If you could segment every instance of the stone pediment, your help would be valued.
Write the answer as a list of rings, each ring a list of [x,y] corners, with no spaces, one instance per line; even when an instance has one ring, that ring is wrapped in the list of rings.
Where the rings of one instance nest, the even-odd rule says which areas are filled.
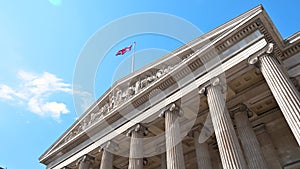
[[[46,164],[51,161],[70,151],[73,148],[80,145],[98,132],[101,128],[103,119],[109,124],[120,118],[119,112],[128,112],[132,107],[137,107],[145,102],[148,97],[147,93],[155,88],[166,89],[172,84],[172,80],[169,75],[173,73],[178,80],[184,77],[184,67],[187,67],[192,71],[202,65],[205,60],[209,61],[213,57],[221,53],[252,33],[258,30],[265,36],[268,41],[272,41],[276,45],[275,52],[278,56],[282,55],[278,47],[282,47],[280,37],[276,31],[270,32],[277,36],[270,35],[268,29],[271,22],[261,6],[258,6],[241,15],[192,41],[139,70],[115,82],[112,87],[108,90],[91,106],[86,111],[40,158],[41,162]],[[197,57],[202,54],[202,63]],[[131,106],[128,106],[129,102]]]

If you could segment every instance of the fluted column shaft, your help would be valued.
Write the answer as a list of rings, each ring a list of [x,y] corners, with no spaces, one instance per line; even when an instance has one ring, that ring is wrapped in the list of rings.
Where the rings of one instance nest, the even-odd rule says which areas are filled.
[[[93,160],[94,162],[94,157],[87,155],[85,155],[82,157],[77,161],[78,169],[89,169],[92,164]]]
[[[194,131],[193,135],[194,139],[195,148],[196,152],[197,163],[198,165],[198,169],[212,169],[211,158],[209,153],[208,146],[207,142],[199,143],[199,135],[200,135],[199,131]]]
[[[277,60],[273,56],[269,55],[263,55],[259,57],[260,67],[262,73],[269,87],[281,110],[297,141],[300,146],[300,98],[299,93],[289,78],[282,69]]]
[[[166,112],[165,110],[165,123],[166,143],[166,148],[167,164],[167,168],[170,169],[185,169],[183,153],[181,139],[179,121],[179,112],[177,111],[171,111],[167,110]]]
[[[217,85],[212,85],[207,88],[207,98],[213,124],[217,141],[220,154],[222,163],[224,169],[245,169],[247,168],[236,134],[233,127],[232,122],[225,104],[225,99],[223,95],[221,90],[221,86]]]
[[[240,110],[236,112],[235,111],[234,117],[237,128],[237,130],[244,152],[246,160],[247,160],[249,169],[268,169],[267,164],[263,156],[263,154],[260,146],[251,124],[248,118],[247,109],[245,110]]]
[[[257,135],[257,137],[261,145],[262,149],[262,151],[267,162],[268,168],[271,169],[282,169],[281,163],[280,162],[278,153],[269,134],[266,129],[264,124],[257,125],[254,129]]]
[[[91,164],[92,163],[86,162],[81,162],[79,165],[78,169],[89,169]]]
[[[142,128],[142,125],[141,127],[139,123],[136,128],[135,126],[135,129],[131,131],[131,136],[130,149],[129,164],[128,169],[143,169],[143,138],[144,132]]]
[[[162,153],[161,156],[161,169],[167,169],[166,158],[166,153]]]
[[[108,142],[101,146],[100,151],[102,151],[102,156],[100,165],[100,169],[113,169],[113,164],[114,154],[111,152],[114,152],[118,150],[119,148],[118,144],[116,144],[116,143],[112,141],[108,141]]]
[[[101,160],[100,169],[113,169],[113,154],[106,149],[103,149],[102,156]]]
[[[220,155],[219,151],[215,151],[211,149],[210,150],[210,154],[212,158],[212,168],[215,169],[223,169],[222,164],[220,157]]]

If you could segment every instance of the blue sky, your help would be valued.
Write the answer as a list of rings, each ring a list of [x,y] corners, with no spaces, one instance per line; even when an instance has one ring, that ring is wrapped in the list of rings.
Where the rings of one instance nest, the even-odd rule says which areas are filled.
[[[128,54],[121,57],[115,57],[114,53],[120,48],[130,45],[132,41],[137,41],[136,52],[143,51],[149,49],[158,49],[153,56],[143,55],[144,57],[140,63],[144,64],[181,45],[183,43],[168,37],[150,34],[135,36],[122,40],[110,48],[109,52],[105,56],[108,60],[99,66],[94,80],[95,88],[92,94],[83,89],[72,92],[74,72],[78,60],[85,45],[94,34],[113,21],[125,16],[145,12],[157,12],[170,14],[185,19],[203,32],[206,32],[259,4],[263,4],[275,24],[284,38],[300,30],[300,19],[299,10],[300,2],[295,0],[277,1],[240,0],[212,1],[195,0],[185,1],[166,0],[162,1],[143,1],[139,0],[119,1],[98,1],[92,0],[88,1],[70,0],[38,0],[24,1],[11,0],[0,2],[0,55],[1,59],[0,68],[0,166],[10,169],[24,168],[29,169],[40,169],[46,167],[38,162],[38,157],[71,125],[86,106],[108,89],[115,77],[114,72],[121,63],[129,61]],[[81,109],[75,109],[72,94],[77,94],[81,100]],[[125,31],[129,29],[129,25],[121,25],[119,31]],[[123,67],[129,70],[125,63]],[[135,22],[132,26],[139,26]]]

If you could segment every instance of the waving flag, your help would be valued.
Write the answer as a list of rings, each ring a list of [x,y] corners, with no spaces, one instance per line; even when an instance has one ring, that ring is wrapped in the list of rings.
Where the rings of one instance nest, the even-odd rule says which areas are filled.
[[[123,55],[127,52],[131,51],[132,47],[133,47],[132,62],[132,66],[131,64],[132,68],[132,72],[134,72],[134,65],[135,51],[136,42],[134,40],[133,44],[120,50],[115,54],[116,56],[121,55]]]
[[[123,55],[127,52],[131,51],[132,45],[129,46],[124,48],[120,50],[116,53],[116,56],[121,55]]]

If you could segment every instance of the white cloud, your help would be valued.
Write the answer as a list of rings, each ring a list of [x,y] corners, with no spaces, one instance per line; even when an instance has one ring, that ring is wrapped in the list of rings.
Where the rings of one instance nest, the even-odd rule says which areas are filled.
[[[71,94],[72,92],[71,85],[63,82],[63,80],[50,73],[45,72],[41,75],[39,75],[21,70],[18,73],[18,77],[21,81],[19,85],[14,90],[13,88],[4,84],[0,84],[0,99],[8,101],[17,101],[26,105],[29,110],[34,113],[41,116],[49,116],[55,119],[59,120],[61,114],[66,114],[70,112],[67,108],[67,106],[63,103],[56,102],[52,101],[47,101],[52,94],[61,92]]]
[[[28,81],[32,80],[37,77],[31,73],[23,71],[24,70],[20,70],[18,73],[18,77],[21,79]]]
[[[62,91],[63,92],[71,92],[70,84],[63,83],[63,80],[50,73],[46,72],[45,72],[40,76],[36,76],[30,73],[22,71],[21,70],[18,74],[21,80],[25,81],[26,82],[25,85],[26,89],[29,89],[32,94],[39,95],[44,94],[48,92]]]
[[[43,105],[42,110],[46,112],[52,112],[51,114],[53,118],[59,119],[60,115],[61,114],[65,114],[69,113],[69,111],[66,106],[66,105],[62,103],[52,102],[47,102],[47,103]]]
[[[15,96],[15,91],[8,86],[6,85],[0,84],[0,98],[9,100],[13,100],[14,94]]]

